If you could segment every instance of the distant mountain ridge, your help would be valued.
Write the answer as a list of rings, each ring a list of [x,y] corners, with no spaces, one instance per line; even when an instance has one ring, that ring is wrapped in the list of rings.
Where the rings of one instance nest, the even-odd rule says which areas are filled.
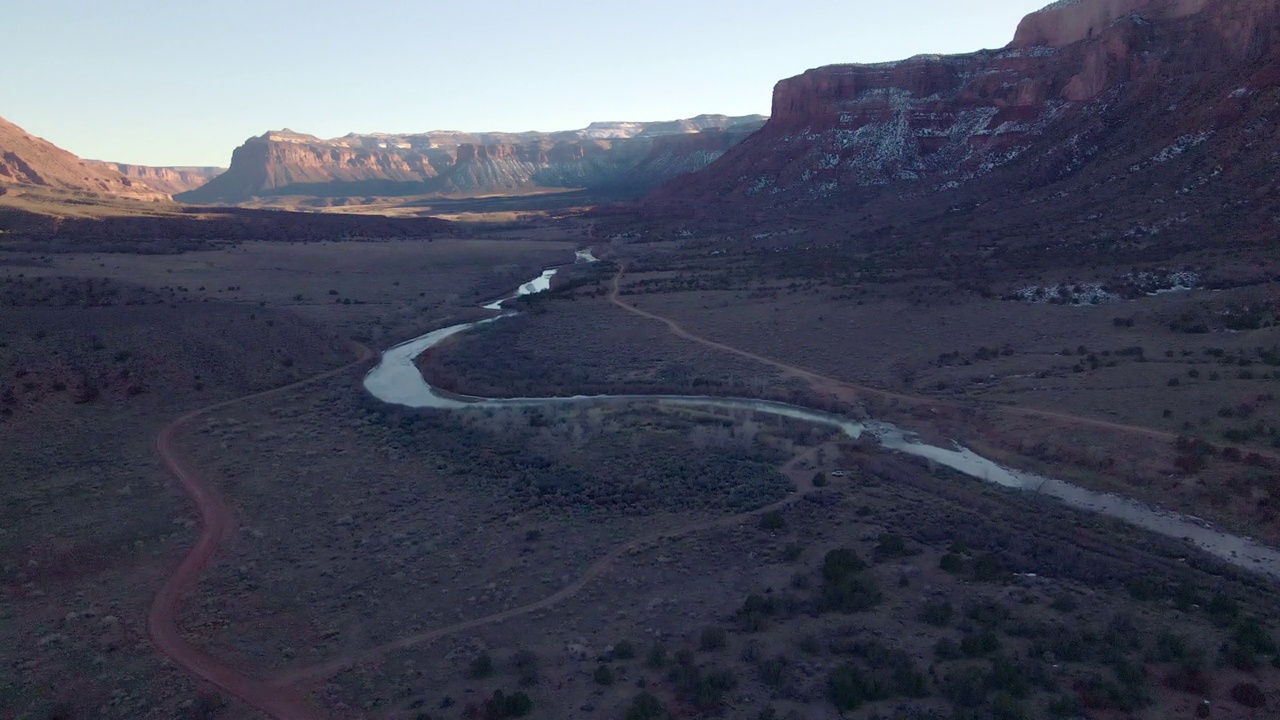
[[[170,196],[140,180],[126,176],[107,164],[82,159],[30,133],[0,117],[0,186],[26,186],[148,201],[167,201]]]
[[[196,189],[224,172],[227,168],[215,167],[158,166],[150,166],[101,161],[89,161],[98,163],[133,180],[139,181],[156,190],[171,196]]]
[[[585,188],[638,196],[680,174],[700,169],[760,128],[767,119],[761,116],[702,115],[694,118],[661,122],[598,122],[578,130],[522,133],[437,131],[417,134],[353,134],[327,140],[289,130],[272,131],[250,139],[234,151],[229,169],[201,187],[178,196],[184,202],[241,202],[256,198],[289,195],[332,197],[372,195],[477,195],[510,193],[549,188]]]

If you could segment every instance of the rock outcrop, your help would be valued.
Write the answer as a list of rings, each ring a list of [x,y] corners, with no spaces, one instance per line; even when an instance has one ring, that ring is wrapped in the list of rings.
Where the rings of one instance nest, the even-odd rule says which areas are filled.
[[[765,118],[759,116],[731,117],[708,115],[686,120],[649,123],[596,123],[581,130],[547,133],[470,133],[446,131],[406,135],[379,134],[354,135],[328,140],[287,130],[270,132],[251,139],[234,151],[229,170],[198,189],[179,196],[183,201],[236,203],[254,198],[290,195],[329,197],[395,195],[479,195],[526,191],[538,188],[583,188],[638,195],[683,172],[700,169],[763,125]]]
[[[1189,16],[1204,10],[1211,0],[1161,0],[1157,2],[1150,0],[1060,0],[1023,19],[1016,32],[1011,47],[1021,49],[1040,46],[1061,48],[1090,38],[1105,31],[1118,20],[1133,15],[1149,20],[1165,20]]]
[[[722,210],[721,216],[743,217],[742,208],[772,209],[811,205],[843,212],[874,202],[910,213],[956,202],[969,205],[1075,178],[1081,183],[1144,195],[1154,192],[1153,173],[1163,173],[1170,183],[1229,183],[1233,177],[1263,172],[1261,146],[1272,147],[1280,80],[1280,0],[1081,0],[1055,3],[1025,19],[1007,48],[950,56],[922,56],[891,64],[827,66],[782,81],[775,87],[772,116],[764,128],[705,169],[673,180],[649,198],[648,208],[664,212]],[[1232,164],[1221,161],[1229,153],[1238,153]]]
[[[20,127],[0,118],[0,186],[27,186],[103,196],[149,201],[168,200],[168,195],[151,187],[144,182],[130,178],[100,163],[84,160],[40,138],[28,134]]]
[[[171,196],[196,189],[224,172],[226,168],[214,167],[165,167],[138,165],[109,162],[100,162],[99,164],[132,180],[139,181],[156,190]]]

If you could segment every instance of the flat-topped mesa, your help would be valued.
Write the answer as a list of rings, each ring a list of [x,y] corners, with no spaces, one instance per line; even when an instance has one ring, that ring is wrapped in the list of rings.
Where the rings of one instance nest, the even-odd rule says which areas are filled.
[[[1003,51],[948,56],[925,55],[894,63],[834,65],[818,68],[779,82],[775,87],[770,128],[839,124],[850,124],[853,113],[892,114],[909,98],[934,105],[990,106],[999,109],[1030,107],[1042,103],[1065,85],[1065,80],[1051,72],[1039,72],[1051,65],[1046,54]]]
[[[694,118],[661,122],[602,122],[578,130],[515,133],[438,131],[408,134],[352,134],[328,140],[287,130],[269,132],[250,139],[233,153],[230,170],[180,199],[191,202],[241,202],[251,198],[290,195],[330,197],[387,195],[486,194],[541,188],[584,188],[635,197],[680,173],[700,169],[764,124],[763,116],[728,117],[721,115],[703,115]]]
[[[1173,19],[1190,16],[1203,11],[1212,0],[1061,0],[1025,17],[1019,25],[1012,44],[1012,48],[1049,47],[1061,48],[1099,35],[1119,19],[1136,14],[1150,21]]]
[[[128,178],[145,183],[147,186],[171,196],[197,188],[223,172],[226,168],[214,167],[180,167],[148,166],[100,161],[99,164]]]

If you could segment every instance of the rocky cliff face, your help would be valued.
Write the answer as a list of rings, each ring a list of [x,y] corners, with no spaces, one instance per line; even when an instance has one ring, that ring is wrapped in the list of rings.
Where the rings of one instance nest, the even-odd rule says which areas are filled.
[[[143,183],[155,190],[171,196],[196,189],[223,172],[226,168],[212,167],[161,167],[125,164],[110,162],[99,162],[105,169],[119,173],[129,179]]]
[[[42,139],[28,134],[19,127],[0,118],[0,185],[31,186],[106,196],[152,201],[168,200],[168,195],[99,163],[84,160]]]
[[[651,198],[649,208],[680,212],[719,208],[726,217],[745,208],[825,207],[837,213],[871,205],[922,214],[949,203],[974,204],[1067,181],[1110,192],[1150,194],[1166,180],[1177,188],[1227,184],[1263,171],[1261,148],[1271,149],[1280,81],[1280,0],[1069,0],[1051,5],[1023,21],[1012,44],[1003,49],[952,56],[921,56],[894,64],[825,66],[776,85],[771,118],[764,128],[704,170],[675,179]],[[1240,153],[1232,164],[1222,161],[1232,153]]]
[[[229,170],[198,189],[181,195],[181,200],[193,202],[240,202],[251,198],[290,195],[333,197],[356,195],[454,194],[463,195],[513,192],[544,187],[577,187],[640,194],[677,175],[703,167],[764,124],[761,116],[733,117],[710,116],[660,123],[596,123],[582,130],[548,133],[483,133],[437,132],[409,135],[353,135],[327,140],[286,130],[252,138],[234,152]]]
[[[1200,13],[1211,0],[1163,0],[1157,3],[1150,0],[1060,0],[1023,19],[1016,32],[1012,47],[1022,49],[1033,47],[1064,47],[1093,37],[1104,32],[1119,19],[1134,15],[1150,21],[1174,19]]]

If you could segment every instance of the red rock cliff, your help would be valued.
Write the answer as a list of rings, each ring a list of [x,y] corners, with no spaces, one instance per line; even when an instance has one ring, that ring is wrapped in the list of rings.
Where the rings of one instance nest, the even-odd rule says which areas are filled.
[[[762,130],[704,170],[677,179],[654,195],[653,204],[686,203],[692,206],[724,200],[766,205],[885,193],[926,193],[950,189],[1035,157],[1054,157],[1057,169],[1038,163],[1010,180],[1077,170],[1125,132],[1141,132],[1121,148],[1122,152],[1158,152],[1184,133],[1212,133],[1219,116],[1280,80],[1273,72],[1280,53],[1280,0],[1081,0],[1056,3],[1024,20],[1013,43],[1006,48],[952,56],[922,56],[896,63],[827,66],[777,83],[771,119]],[[1202,94],[1205,98],[1190,103],[1190,94]]]
[[[701,168],[714,157],[701,153],[687,155],[684,163],[668,163],[671,173],[657,172],[656,165],[640,168],[658,143],[669,137],[702,137],[722,152],[763,125],[764,117],[702,116],[688,120],[659,123],[598,123],[581,130],[547,133],[481,133],[437,132],[409,135],[353,135],[327,140],[288,131],[273,132],[251,139],[234,152],[229,171],[181,199],[196,202],[236,202],[271,195],[319,195],[323,196],[444,193],[477,194],[541,187],[620,187],[632,184],[637,191],[650,189],[676,172]]]
[[[100,162],[102,166],[134,180],[140,181],[152,188],[171,196],[177,194],[194,190],[225,171],[225,168],[213,167],[160,167],[107,162]]]

